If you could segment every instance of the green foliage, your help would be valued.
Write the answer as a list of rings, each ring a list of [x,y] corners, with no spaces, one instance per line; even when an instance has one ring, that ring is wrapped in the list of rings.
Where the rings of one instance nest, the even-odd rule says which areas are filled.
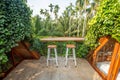
[[[103,36],[110,36],[115,39],[119,42],[120,42],[120,0],[102,0],[100,5],[97,11],[98,11],[94,17],[89,23],[90,27],[88,33],[87,31],[86,40],[86,44],[87,44],[92,48],[96,47],[98,44],[98,39]]]
[[[77,57],[78,57],[82,58],[80,57],[85,58],[89,51],[89,47],[83,43],[77,43],[78,47],[77,45],[77,52],[76,50],[77,55],[76,53]]]
[[[6,63],[7,60],[8,62],[7,56],[4,54],[0,53],[0,64],[2,64]],[[0,51],[1,51],[1,50],[0,49]]]
[[[40,23],[41,19],[37,14],[35,22],[35,28],[34,33],[35,33],[38,35],[40,35],[36,33],[39,33],[39,31],[40,31],[42,27],[40,27],[41,25],[41,21]]]
[[[27,36],[31,36],[30,35],[31,28],[30,30],[31,24],[30,20],[31,16],[30,18],[31,13],[30,9],[27,7],[26,2],[25,0],[0,0],[0,9],[1,7],[0,12],[0,60],[2,60],[2,62],[6,62],[7,60],[5,53],[9,52],[11,49],[12,48],[16,46],[17,46],[17,42],[18,42],[24,39],[26,35]]]
[[[51,9],[47,10],[49,9],[41,9],[40,11],[40,15],[41,19],[40,21],[41,25],[37,27],[39,27],[42,28],[39,31],[39,35],[44,36],[42,35],[47,36],[75,36],[79,37],[83,36],[86,32],[87,29],[86,25],[88,20],[94,16],[95,11],[95,7],[97,4],[93,1],[91,4],[89,0],[77,0],[75,7],[71,2],[70,5],[66,7],[66,8],[63,12],[61,16],[58,16],[59,8],[59,6],[57,5],[50,4],[49,7]],[[88,6],[92,5],[91,6],[90,8],[85,7],[85,5]],[[87,14],[86,16],[85,18],[85,14]],[[53,16],[54,14],[54,18]]]
[[[88,46],[83,43],[85,42],[77,42],[69,41],[67,42],[40,42],[39,48],[40,52],[40,54],[46,56],[47,54],[47,46],[52,44],[53,46],[53,44],[56,45],[57,45],[57,52],[59,56],[65,56],[66,50],[66,45],[69,44],[75,44],[76,46],[75,50],[76,52],[76,56],[80,58],[85,58],[88,53],[89,49],[89,47]],[[72,52],[70,48],[69,51],[70,54]],[[53,51],[52,53],[54,53]]]
[[[40,52],[40,48],[42,45],[40,44],[42,44],[38,38],[34,38],[30,41],[31,45],[30,49],[38,52],[39,54]]]
[[[89,0],[86,0],[86,2],[83,0],[77,0],[76,5],[72,5],[72,2],[67,8],[66,6],[66,11],[65,9],[61,16],[58,16],[59,7],[60,6],[51,4],[49,5],[50,9],[50,10],[45,9],[41,9],[40,12],[40,16],[38,16],[38,15],[32,18],[33,20],[33,27],[32,25],[34,33],[33,37],[48,36],[75,36],[79,37],[82,36],[83,30],[82,32],[84,25],[85,27],[87,22],[91,17],[92,19],[91,14],[93,17],[93,11],[95,11],[95,7],[96,5],[95,3],[90,3]],[[47,43],[41,42],[40,49],[40,54],[45,55],[47,54],[47,45],[51,44],[55,44],[59,47],[57,47],[58,53],[65,53],[66,51],[66,44],[70,43],[72,42],[61,42],[63,43],[59,42]],[[78,52],[77,55],[79,57],[86,57],[84,56],[88,53],[88,49],[90,49],[83,43],[82,45],[80,42],[80,47],[77,47],[76,52]],[[92,6],[92,8],[86,9],[87,16],[87,18],[88,16],[87,21],[84,16],[85,12],[85,4],[88,5],[92,5]],[[55,16],[54,19],[51,15],[51,14]],[[84,29],[84,32],[86,32],[85,30],[87,29]],[[79,46],[79,43],[76,45]],[[93,5],[91,4],[95,4]]]

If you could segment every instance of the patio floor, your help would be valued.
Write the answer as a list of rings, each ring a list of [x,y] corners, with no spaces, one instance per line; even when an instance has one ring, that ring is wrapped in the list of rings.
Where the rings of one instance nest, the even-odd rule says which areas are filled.
[[[84,59],[77,58],[77,67],[74,66],[74,62],[71,60],[68,61],[68,65],[66,68],[64,64],[65,64],[65,59],[62,57],[60,57],[58,58],[59,66],[60,67],[56,68],[55,63],[55,61],[51,61],[49,67],[46,67],[46,58],[44,57],[42,57],[38,60],[26,60],[21,63],[5,78],[2,80],[102,80],[101,78],[94,69],[90,66],[88,62]]]

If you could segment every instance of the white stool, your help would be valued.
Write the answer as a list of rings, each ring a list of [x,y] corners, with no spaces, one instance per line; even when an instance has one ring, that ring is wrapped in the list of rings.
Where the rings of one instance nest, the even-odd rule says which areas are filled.
[[[75,45],[73,44],[67,44],[66,47],[66,59],[65,66],[67,66],[68,60],[69,59],[73,59],[75,63],[75,67],[77,65],[76,60],[75,47]],[[72,49],[73,54],[73,58],[68,58],[69,55],[68,54],[69,48]]]
[[[49,60],[55,60],[56,62],[56,66],[58,67],[57,54],[56,45],[48,45],[48,49],[47,60],[47,67],[48,65]],[[54,49],[55,54],[55,58],[50,58],[50,50],[53,49]]]

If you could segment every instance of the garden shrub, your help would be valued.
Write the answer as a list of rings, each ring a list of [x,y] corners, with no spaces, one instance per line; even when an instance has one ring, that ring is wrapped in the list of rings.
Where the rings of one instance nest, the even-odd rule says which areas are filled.
[[[98,44],[98,39],[103,36],[111,36],[111,38],[113,38],[117,40],[119,43],[120,41],[120,0],[101,0],[100,6],[98,7],[96,15],[91,19],[93,20],[90,20],[89,25],[89,29],[86,36],[86,44],[92,48],[92,49],[98,46],[99,42]]]
[[[83,42],[81,43],[77,43],[78,47],[77,45],[76,49],[77,47],[76,52],[76,56],[80,58],[86,58],[86,57],[89,52],[89,47]]]
[[[7,61],[7,57],[6,57],[5,53],[10,52],[13,47],[17,46],[17,42],[21,41],[22,39],[23,41],[26,36],[30,36],[31,28],[31,13],[30,9],[27,5],[25,0],[0,0],[0,9],[1,7],[0,12],[0,60],[3,64],[4,63]]]

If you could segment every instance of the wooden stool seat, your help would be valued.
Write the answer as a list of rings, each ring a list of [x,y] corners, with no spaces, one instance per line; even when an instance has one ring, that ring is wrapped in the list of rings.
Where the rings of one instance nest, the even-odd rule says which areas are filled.
[[[69,48],[75,48],[75,45],[73,44],[67,44],[66,47]]]
[[[68,55],[69,57],[68,53],[69,49],[72,49],[72,52],[73,58],[69,58],[69,59],[73,59],[75,63],[75,67],[77,65],[76,60],[75,47],[75,45],[73,44],[67,44],[66,47],[66,59],[65,66],[67,66],[68,60]]]
[[[48,67],[49,60],[55,60],[56,61],[56,65],[58,68],[58,64],[57,53],[57,48],[56,50],[57,46],[55,45],[48,45],[48,49],[47,58],[47,65]],[[55,56],[54,58],[50,57],[50,55],[52,48],[54,50]]]
[[[56,48],[56,45],[48,45],[48,48]]]

